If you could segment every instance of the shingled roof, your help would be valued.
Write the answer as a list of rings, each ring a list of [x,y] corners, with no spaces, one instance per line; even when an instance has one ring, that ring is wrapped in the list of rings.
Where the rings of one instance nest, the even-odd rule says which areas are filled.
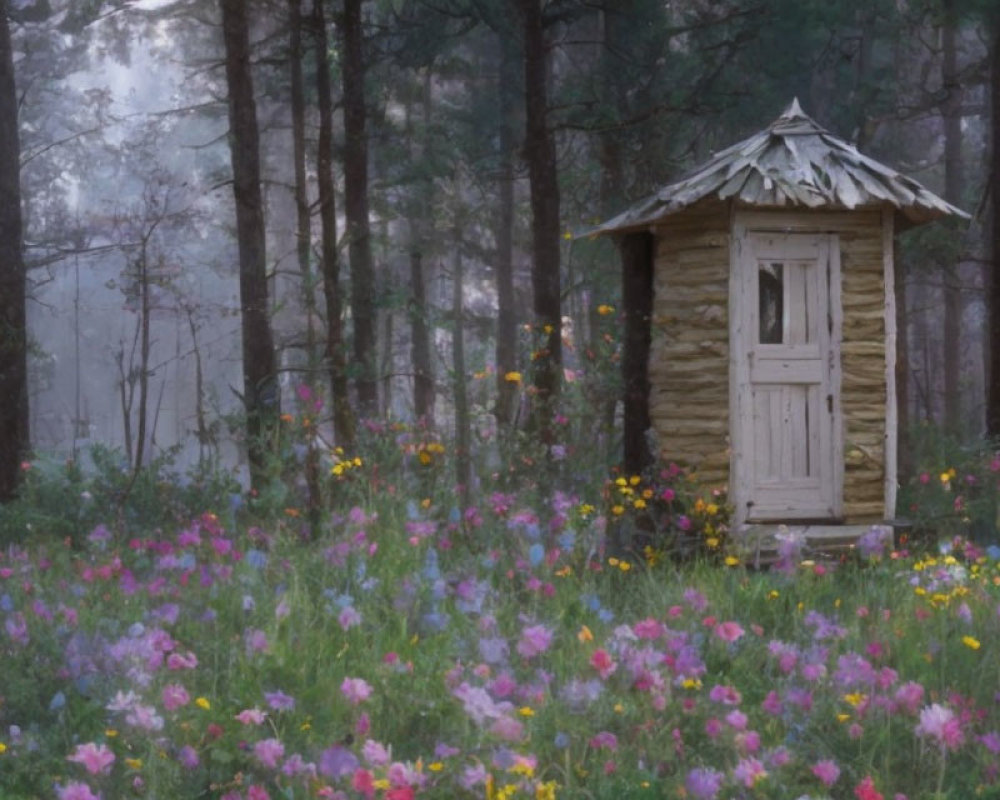
[[[733,200],[744,206],[759,208],[799,206],[814,209],[853,209],[890,206],[898,210],[909,223],[918,224],[949,215],[968,218],[967,214],[934,194],[912,179],[860,153],[854,146],[831,134],[803,112],[795,99],[779,118],[766,129],[722,151],[684,178],[667,186],[595,229],[591,233],[623,232],[644,228],[704,199]]]

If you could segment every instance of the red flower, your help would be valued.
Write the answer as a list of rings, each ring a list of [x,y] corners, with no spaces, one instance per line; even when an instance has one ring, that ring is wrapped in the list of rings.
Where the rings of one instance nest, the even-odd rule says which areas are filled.
[[[854,792],[857,800],[884,800],[883,795],[875,789],[872,777],[867,775],[855,788]]]

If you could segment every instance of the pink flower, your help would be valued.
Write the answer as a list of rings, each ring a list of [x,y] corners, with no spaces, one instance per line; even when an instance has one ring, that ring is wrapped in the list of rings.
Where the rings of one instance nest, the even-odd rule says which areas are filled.
[[[196,668],[198,664],[198,660],[194,653],[189,652],[185,654],[171,653],[167,659],[167,666],[170,671],[177,671],[187,669],[192,669]]]
[[[714,685],[708,694],[711,701],[733,706],[740,705],[742,698],[740,693],[734,686]]]
[[[89,774],[96,775],[103,773],[107,774],[116,757],[114,753],[104,744],[97,745],[92,742],[88,742],[77,746],[73,754],[67,757],[68,761],[82,764]]]
[[[732,776],[734,780],[748,788],[752,788],[758,782],[767,777],[767,773],[762,763],[757,758],[747,758],[739,761],[733,771]]]
[[[353,789],[368,798],[372,798],[375,793],[374,779],[372,773],[367,770],[359,768],[353,773],[351,784]]]
[[[374,689],[363,679],[359,678],[351,678],[347,677],[343,681],[340,688],[342,693],[349,702],[353,705],[358,705],[368,699]]]
[[[390,759],[389,753],[384,746],[380,743],[371,739],[367,739],[362,747],[362,755],[365,760],[373,766],[383,766],[389,763]]]
[[[602,679],[606,679],[617,670],[617,665],[605,649],[601,648],[594,652],[590,660],[590,664],[595,668]]]
[[[652,618],[648,618],[638,622],[633,625],[633,631],[638,638],[643,639],[655,639],[661,636],[664,632],[664,627],[660,622]]]
[[[717,637],[728,643],[732,643],[736,641],[744,635],[745,631],[737,622],[731,621],[727,621],[719,624],[715,627],[714,632]]]
[[[93,793],[88,785],[80,782],[70,782],[64,787],[57,787],[56,791],[58,800],[100,800],[100,796]]]
[[[265,721],[267,713],[257,708],[242,710],[239,714],[235,715],[235,719],[244,725],[260,725]]]
[[[522,632],[521,637],[516,647],[518,653],[525,658],[530,658],[545,652],[550,646],[552,639],[552,632],[542,624],[525,628]]]
[[[508,716],[501,716],[493,722],[490,728],[490,732],[494,735],[506,741],[515,742],[519,741],[523,738],[524,732],[524,727],[521,722]]]
[[[338,622],[341,627],[345,631],[360,624],[362,620],[360,613],[355,610],[352,606],[347,606],[338,614]]]
[[[255,784],[249,787],[247,795],[247,800],[270,800],[270,796],[265,787]]]
[[[607,749],[613,752],[617,750],[618,742],[616,735],[608,731],[602,731],[590,738],[589,745],[592,749]]]
[[[168,711],[172,711],[189,703],[190,697],[187,691],[182,685],[176,684],[167,684],[162,691],[162,700],[164,708]]]
[[[840,773],[839,767],[831,760],[823,760],[816,763],[812,768],[812,772],[826,787],[830,787],[838,780]]]
[[[285,750],[283,744],[277,739],[271,738],[256,742],[253,748],[254,755],[261,764],[267,768],[272,769],[277,768],[279,761],[283,758]]]
[[[917,736],[936,739],[941,748],[954,750],[961,746],[964,741],[964,735],[961,729],[961,723],[952,710],[939,704],[935,703],[920,710],[920,721],[915,730]]]

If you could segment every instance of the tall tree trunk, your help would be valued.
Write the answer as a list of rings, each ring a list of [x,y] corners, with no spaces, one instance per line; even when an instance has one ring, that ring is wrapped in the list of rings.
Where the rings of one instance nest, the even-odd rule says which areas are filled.
[[[333,418],[336,443],[349,455],[355,452],[355,424],[350,404],[343,333],[341,290],[339,284],[339,256],[337,248],[337,228],[333,171],[333,110],[331,92],[329,50],[323,6],[324,0],[313,0],[313,33],[315,41],[316,77],[319,117],[319,128],[317,158],[317,177],[321,231],[321,252],[323,287],[326,309],[326,354],[330,371]]]
[[[559,393],[562,363],[561,332],[560,245],[560,203],[554,137],[547,123],[547,49],[541,0],[519,0],[523,23],[526,127],[524,153],[528,165],[532,219],[532,279],[536,328],[533,378],[537,401],[532,410],[533,426],[544,444],[553,444],[552,419]]]
[[[991,116],[990,120],[991,138],[991,152],[989,182],[989,191],[992,209],[990,233],[992,272],[989,290],[989,332],[990,366],[988,381],[987,430],[991,437],[1000,437],[1000,12],[994,11],[992,18],[990,79],[989,86]]]
[[[29,446],[29,428],[27,378],[26,282],[22,250],[22,228],[20,178],[20,147],[18,127],[18,106],[9,26],[7,0],[0,0],[0,399],[0,501],[11,499],[15,493],[22,460],[26,457]]]
[[[460,507],[463,512],[468,507],[472,473],[470,448],[471,430],[466,370],[463,317],[463,301],[464,269],[462,253],[462,223],[457,221],[454,234],[453,287],[452,309],[453,323],[452,345],[453,367],[453,387],[456,425],[455,449],[456,481]]]
[[[249,463],[252,487],[260,489],[266,480],[265,469],[270,441],[277,429],[277,421],[280,414],[280,392],[277,379],[276,360],[269,314],[263,205],[260,181],[259,136],[250,64],[249,29],[246,5],[243,0],[221,0],[223,37],[225,45],[230,129],[229,138],[232,164],[239,260],[243,368],[244,374],[244,403],[246,407]]]
[[[133,483],[143,467],[145,454],[145,444],[147,436],[149,377],[150,373],[150,350],[151,346],[150,335],[151,313],[151,278],[149,274],[148,250],[145,241],[141,248],[136,265],[138,286],[140,298],[140,342],[138,379],[139,389],[135,457],[133,464]]]
[[[944,97],[941,107],[944,129],[945,200],[955,205],[960,205],[963,184],[961,157],[962,138],[961,127],[962,88],[958,74],[956,44],[957,26],[954,0],[943,0],[942,51],[942,82]],[[944,305],[943,331],[944,397],[944,424],[948,433],[959,434],[961,427],[961,394],[960,390],[961,366],[961,267],[956,253],[955,262],[943,265]],[[955,237],[959,236],[957,229],[952,232]]]
[[[376,371],[376,327],[374,295],[374,274],[369,221],[365,88],[366,68],[363,49],[362,0],[344,0],[343,11],[339,21],[343,47],[341,67],[343,85],[345,206],[351,279],[351,307],[354,323],[354,357],[358,371],[356,383],[359,408],[363,415],[374,416],[378,410],[378,393]]]
[[[420,249],[414,248],[410,254],[410,294],[408,306],[411,331],[411,356],[414,373],[414,410],[416,418],[429,427],[434,426],[434,414],[435,392],[427,311],[427,306],[422,255]]]
[[[417,419],[431,428],[434,424],[435,386],[428,319],[424,270],[424,252],[429,240],[428,235],[429,221],[432,217],[432,193],[433,181],[425,171],[415,187],[409,215],[410,219],[410,292],[407,307],[411,331],[411,357],[414,374],[413,385],[414,412]],[[423,129],[422,154],[425,159],[430,155],[431,138],[432,88],[431,71],[428,67],[424,76],[422,97]]]
[[[630,51],[623,19],[635,13],[635,3],[631,0],[612,9],[604,8],[599,11],[602,41],[601,54],[602,101],[607,113],[617,121],[626,117],[628,113],[625,99],[628,95],[627,79],[621,54]],[[622,131],[610,126],[598,136],[598,158],[600,166],[599,203],[601,217],[606,220],[621,211],[625,195],[624,160],[621,141]],[[592,411],[596,417],[595,425],[603,437],[611,438],[615,434],[617,393],[608,391],[603,385],[597,385],[594,394]],[[602,348],[602,327],[596,299],[599,295],[594,291],[588,309],[588,339],[590,352],[597,354]]]
[[[294,191],[296,210],[296,250],[302,284],[303,311],[306,317],[306,384],[312,392],[316,387],[316,371],[318,364],[314,328],[315,300],[311,260],[311,229],[306,176],[305,131],[305,106],[303,73],[302,12],[302,0],[289,0],[290,83],[294,172]],[[319,452],[315,442],[314,429],[310,426],[307,430],[308,437],[304,468],[307,493],[307,516],[311,534],[315,536],[320,520],[321,504]],[[314,422],[314,410],[309,410],[309,419]]]
[[[625,236],[620,243],[622,266],[622,297],[626,320],[623,364],[624,402],[624,468],[630,474],[638,474],[653,461],[653,456],[648,445],[647,432],[650,428],[648,362],[651,343],[651,321],[653,306],[653,285],[654,241],[650,233],[638,233]]]
[[[500,172],[498,182],[498,212],[496,232],[497,249],[495,270],[498,310],[495,357],[497,390],[495,414],[499,428],[506,431],[515,419],[518,384],[505,378],[509,373],[518,371],[517,345],[517,315],[515,305],[513,272],[514,200],[515,168],[514,164],[515,134],[513,123],[515,115],[516,57],[515,46],[510,37],[500,34],[501,56],[497,88],[500,106],[499,141]]]

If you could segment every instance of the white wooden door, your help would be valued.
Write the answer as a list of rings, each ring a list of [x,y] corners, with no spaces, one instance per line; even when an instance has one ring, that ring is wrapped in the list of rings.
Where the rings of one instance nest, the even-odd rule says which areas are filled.
[[[839,244],[835,235],[810,233],[774,233],[749,231],[742,237],[741,256],[738,260],[740,319],[734,342],[737,358],[744,360],[737,372],[738,396],[736,448],[737,490],[734,499],[743,505],[736,516],[746,521],[833,520],[841,515],[842,459],[840,455],[839,346]]]

